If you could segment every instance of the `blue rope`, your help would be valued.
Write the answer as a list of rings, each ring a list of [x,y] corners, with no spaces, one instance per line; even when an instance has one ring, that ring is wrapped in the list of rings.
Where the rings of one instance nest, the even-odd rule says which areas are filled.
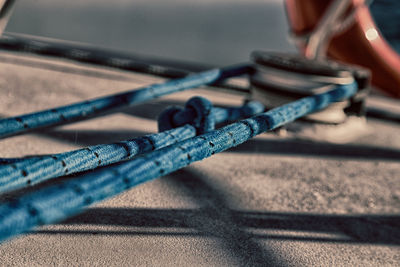
[[[195,126],[198,134],[201,134],[208,131],[213,130],[215,125],[214,116],[210,116],[212,109],[212,103],[204,98],[196,97],[189,100],[186,104],[184,109],[173,107],[168,109],[160,115],[158,122],[159,127],[159,131],[163,131],[168,130],[180,125],[185,124],[189,122]]]
[[[99,98],[64,106],[42,111],[4,119],[0,120],[0,138],[6,137],[19,134],[39,128],[55,126],[86,119],[101,115],[101,114],[156,98],[165,95],[205,85],[214,84],[230,77],[246,74],[249,74],[252,70],[251,66],[247,65],[243,65],[212,70],[190,75],[184,78],[180,79],[171,80],[164,83],[152,85],[143,88]]]
[[[205,128],[195,121],[202,121],[194,116],[190,120],[184,119],[175,121],[175,129],[169,128],[157,134],[148,135],[130,140],[109,144],[105,144],[97,145],[73,151],[50,155],[17,159],[10,159],[9,164],[0,165],[0,193],[16,189],[21,188],[27,185],[32,185],[46,180],[50,178],[76,173],[115,163],[124,160],[130,159],[139,154],[158,149],[195,136],[199,128]],[[181,110],[182,114],[192,114],[190,109],[193,105],[199,110],[198,102],[208,102],[211,112],[209,117],[215,123],[220,123],[233,121],[259,113],[263,111],[264,107],[261,103],[254,101],[248,103],[239,108],[212,108],[212,105],[206,99],[199,97],[195,97],[189,100],[185,110]],[[158,121],[164,120],[162,115]],[[2,159],[4,163],[9,159]],[[194,122],[192,126],[187,123]],[[210,129],[214,129],[214,123]]]
[[[171,107],[162,112],[159,118],[158,123],[159,132],[165,131],[189,123],[194,124],[198,130],[198,135],[214,129],[214,124],[229,121],[234,121],[242,118],[249,117],[264,110],[264,106],[259,102],[253,100],[240,108],[221,108],[215,107],[211,109],[212,105],[206,98],[191,98],[186,104],[184,108],[178,107]],[[212,116],[208,116],[210,111]]]
[[[80,212],[89,205],[116,195],[137,185],[172,172],[190,164],[242,143],[256,135],[265,131],[274,129],[303,116],[327,107],[330,103],[340,101],[350,97],[356,93],[357,87],[356,83],[345,85],[339,85],[336,89],[320,94],[304,98],[252,117],[199,136],[194,137],[143,155],[132,160],[120,163],[116,165],[94,171],[56,185],[46,186],[37,191],[27,194],[16,200],[0,204],[0,240],[6,239],[40,225],[54,223]]]

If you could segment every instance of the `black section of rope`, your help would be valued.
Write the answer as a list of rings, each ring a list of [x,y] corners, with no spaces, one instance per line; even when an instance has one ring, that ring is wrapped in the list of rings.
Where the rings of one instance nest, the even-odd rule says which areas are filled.
[[[49,40],[46,38],[26,36],[12,33],[6,33],[0,40],[0,50],[32,54],[50,57],[67,59],[81,63],[118,69],[157,76],[171,79],[182,78],[192,73],[208,70],[216,67],[216,66],[187,62],[140,56],[102,48],[98,48],[87,45],[58,40]],[[245,94],[249,93],[249,87],[232,81],[216,83],[214,86],[231,91]]]

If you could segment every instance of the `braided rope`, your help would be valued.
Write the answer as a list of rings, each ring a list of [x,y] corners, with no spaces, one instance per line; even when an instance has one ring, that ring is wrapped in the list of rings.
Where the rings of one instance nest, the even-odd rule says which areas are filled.
[[[339,85],[334,89],[328,92],[304,98],[227,126],[177,143],[143,155],[131,160],[85,174],[55,185],[46,186],[37,191],[25,195],[16,200],[0,204],[0,240],[4,240],[13,236],[27,231],[39,225],[54,223],[78,213],[91,204],[116,195],[137,185],[167,174],[186,166],[193,162],[198,161],[242,143],[258,134],[278,127],[310,113],[323,109],[333,102],[341,101],[354,95],[357,89],[356,83],[344,85]]]
[[[209,85],[231,77],[250,73],[253,69],[248,65],[230,67],[202,72],[197,74],[193,74],[181,79],[171,80],[164,83],[151,85],[143,88],[90,100],[38,112],[23,115],[0,120],[0,138],[2,138],[45,127],[55,126],[99,116],[106,112],[110,112],[139,103],[165,95],[205,85]]]
[[[191,99],[186,103],[185,108],[177,107],[170,107],[161,113],[158,120],[158,124],[159,132],[165,131],[180,126],[190,123],[195,125],[198,131],[198,135],[214,129],[214,125],[219,123],[238,120],[240,118],[250,117],[255,114],[263,111],[264,107],[259,101],[251,101],[239,108],[225,108],[213,107],[210,112],[213,116],[208,116],[208,111],[212,105],[207,99],[195,97]]]
[[[206,100],[204,98],[196,97],[188,101],[189,105],[186,106],[186,110],[181,110],[180,113],[190,114],[190,121],[184,115],[182,120],[176,119],[174,127],[167,130],[160,130],[160,133],[148,135],[121,142],[91,146],[85,148],[63,153],[19,159],[2,159],[3,162],[8,164],[0,165],[0,193],[20,188],[41,182],[51,178],[80,172],[115,163],[124,160],[130,159],[139,154],[159,149],[178,142],[195,136],[198,131],[205,127],[195,122],[202,120],[202,117],[196,118],[192,113],[189,106],[195,106],[200,110],[201,106],[192,103]],[[233,121],[259,113],[264,110],[264,106],[258,102],[254,101],[245,104],[241,107],[233,108],[211,108],[209,118],[212,118],[213,123],[211,130],[214,128],[214,124]],[[165,120],[164,116],[160,116],[159,122]]]

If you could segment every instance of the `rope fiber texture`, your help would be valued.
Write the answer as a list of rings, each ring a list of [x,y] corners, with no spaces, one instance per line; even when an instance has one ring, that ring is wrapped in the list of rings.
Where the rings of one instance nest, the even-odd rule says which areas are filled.
[[[241,107],[233,108],[213,108],[211,103],[206,99],[199,97],[194,97],[188,101],[185,109],[181,109],[174,120],[174,127],[169,127],[169,129],[160,129],[160,133],[147,135],[129,140],[110,144],[104,144],[92,146],[68,152],[50,155],[16,159],[1,159],[5,163],[0,166],[0,193],[21,188],[28,185],[33,185],[51,178],[62,176],[93,169],[103,166],[109,165],[120,161],[130,159],[139,154],[159,149],[178,142],[195,136],[199,129],[204,129],[204,122],[209,120],[213,124],[207,123],[207,130],[213,130],[215,124],[235,121],[264,111],[264,106],[260,103],[255,101],[249,102]],[[194,114],[192,108],[194,108],[201,112],[203,107],[200,103],[207,103],[207,119],[199,114]],[[159,123],[166,120],[165,113],[159,117]],[[175,107],[167,110],[179,109]]]
[[[192,74],[184,78],[180,79],[171,80],[164,83],[151,85],[143,88],[90,100],[55,108],[0,120],[0,138],[16,135],[29,131],[46,127],[50,127],[95,117],[100,115],[127,107],[166,95],[194,88],[205,85],[211,85],[228,78],[251,73],[253,70],[250,64],[210,70],[196,74]]]
[[[225,150],[238,145],[263,132],[274,129],[303,116],[327,107],[331,103],[341,101],[354,95],[357,90],[357,84],[355,83],[344,85],[339,85],[333,90],[301,99],[229,125],[174,144],[139,156],[131,160],[119,163],[110,167],[102,168],[69,179],[54,185],[48,185],[38,190],[24,195],[18,199],[0,204],[0,240],[6,239],[29,230],[37,226],[57,222],[83,211],[89,205],[116,195],[137,185],[170,173],[188,165],[193,162],[198,161]]]

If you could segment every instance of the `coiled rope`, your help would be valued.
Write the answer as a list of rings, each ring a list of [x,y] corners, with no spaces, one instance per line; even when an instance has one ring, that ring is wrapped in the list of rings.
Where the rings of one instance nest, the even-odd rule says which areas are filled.
[[[0,204],[0,240],[4,240],[13,236],[27,231],[37,226],[57,222],[80,212],[89,205],[116,195],[137,185],[172,172],[190,164],[194,161],[198,161],[242,143],[260,133],[274,129],[285,124],[310,113],[323,109],[333,102],[341,101],[354,95],[357,89],[357,84],[355,83],[344,85],[339,85],[333,90],[301,99],[241,121],[231,124],[220,129],[211,131],[143,155],[139,156],[132,160],[124,162],[75,177],[55,185],[49,185],[12,201]]]
[[[209,101],[199,97],[196,97],[189,100],[184,109],[176,107],[169,108],[160,116],[159,125],[160,133],[148,135],[121,142],[91,146],[73,151],[45,156],[41,156],[18,159],[2,159],[3,162],[8,164],[0,165],[0,193],[5,192],[41,182],[51,178],[80,172],[115,163],[124,160],[130,159],[139,154],[159,149],[164,147],[187,139],[196,136],[196,132],[201,133],[213,129],[215,124],[228,122],[251,116],[263,111],[264,107],[261,103],[254,101],[247,103],[241,107],[235,108],[223,108],[213,107]],[[205,115],[204,111],[210,113]]]
[[[23,115],[0,120],[0,138],[19,134],[36,129],[55,126],[99,116],[119,109],[127,107],[166,95],[205,85],[210,85],[228,78],[251,73],[252,69],[250,65],[241,65],[238,66],[215,69],[190,75],[184,78],[180,79],[171,80],[164,83],[151,85],[143,88],[77,103],[33,113]]]

